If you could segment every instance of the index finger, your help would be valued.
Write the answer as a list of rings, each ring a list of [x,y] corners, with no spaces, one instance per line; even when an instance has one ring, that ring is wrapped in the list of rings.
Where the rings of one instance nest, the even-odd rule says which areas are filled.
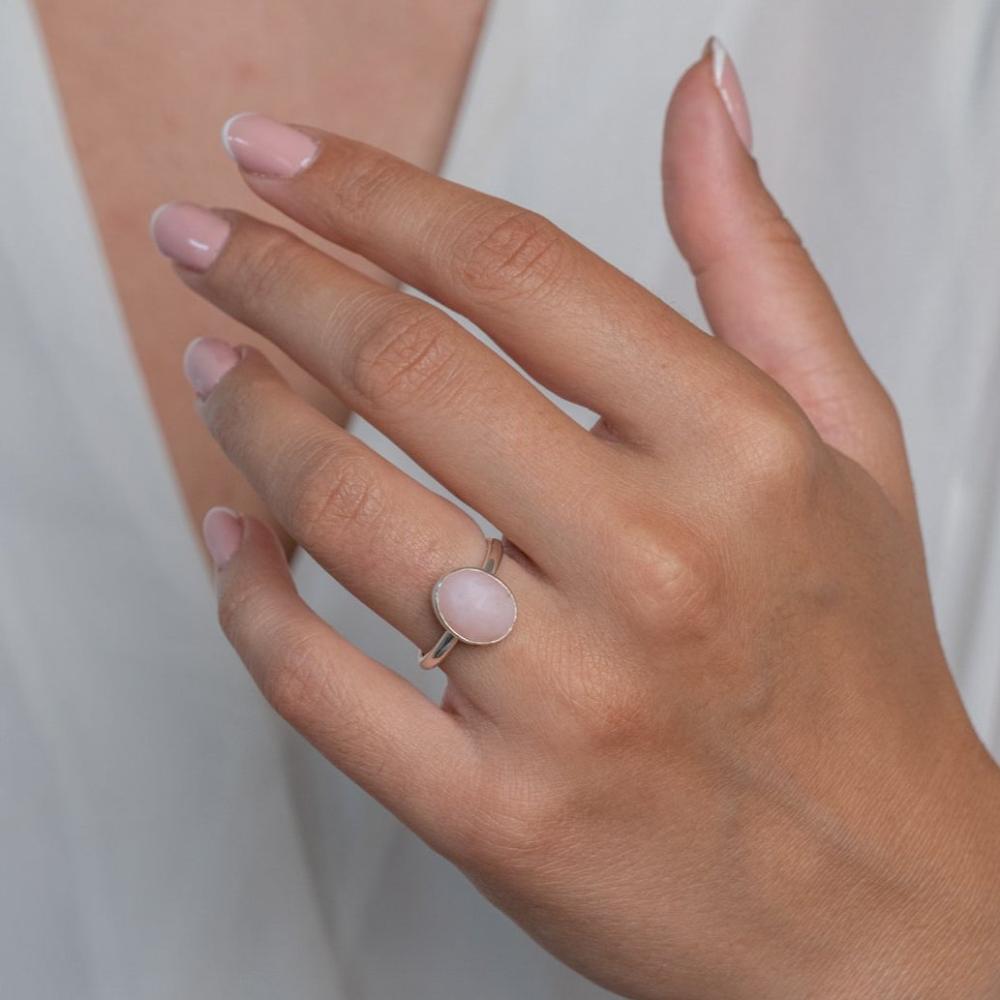
[[[231,118],[224,129],[224,141],[255,193],[316,233],[363,256],[405,282],[470,318],[534,377],[560,395],[604,415],[622,437],[645,438],[674,402],[682,407],[687,427],[698,412],[692,379],[701,395],[713,391],[711,373],[719,367],[729,370],[727,351],[656,297],[537,213],[438,177],[368,144],[316,129],[277,123],[256,114]],[[684,373],[683,379],[664,379],[665,366]]]

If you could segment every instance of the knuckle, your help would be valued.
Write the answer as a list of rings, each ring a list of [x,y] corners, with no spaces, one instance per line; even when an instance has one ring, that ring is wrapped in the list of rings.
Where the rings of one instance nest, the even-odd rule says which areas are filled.
[[[823,452],[814,429],[803,415],[775,408],[762,410],[748,419],[740,436],[741,463],[740,468],[744,485],[750,492],[768,497],[779,495],[784,502],[793,499],[796,493],[804,497],[810,494],[809,488],[815,481]]]
[[[305,543],[321,537],[327,539],[347,531],[356,531],[360,528],[370,531],[379,520],[386,506],[385,488],[371,463],[362,455],[351,454],[349,450],[328,441],[308,448],[298,461],[300,469],[290,493],[287,520],[290,532]]]
[[[703,280],[713,273],[724,270],[733,265],[735,259],[744,260],[749,253],[755,259],[766,259],[778,264],[784,261],[800,262],[804,256],[809,266],[813,266],[799,233],[775,205],[773,210],[758,221],[749,239],[737,247],[731,246],[698,261],[693,270],[696,279]]]
[[[259,408],[260,386],[257,378],[248,375],[248,366],[241,361],[210,394],[201,406],[201,412],[212,434],[219,442],[231,459],[239,461],[239,443],[244,436],[242,432],[253,425],[253,419]]]
[[[674,641],[708,635],[718,626],[722,608],[723,575],[713,550],[689,530],[678,524],[669,528],[662,524],[652,529],[646,524],[628,521],[619,524],[617,558],[608,561],[612,597],[644,637],[658,636]]]
[[[297,272],[304,264],[310,252],[307,247],[288,232],[275,228],[262,233],[254,239],[244,254],[239,269],[239,291],[242,299],[255,312],[264,304],[281,296]]]
[[[601,669],[588,672],[583,670],[562,685],[557,684],[551,696],[559,710],[566,747],[571,748],[574,755],[605,761],[635,758],[644,754],[655,739],[655,732],[663,723],[663,705],[654,710],[648,674],[641,670],[622,671],[620,663],[609,657]]]
[[[488,294],[498,297],[533,295],[554,285],[562,270],[568,239],[552,222],[532,211],[507,205],[491,209],[466,226],[456,242],[455,265],[458,281],[477,294]]]
[[[261,584],[251,579],[245,580],[231,581],[220,596],[217,608],[218,621],[224,633],[233,645],[238,648],[244,643],[259,620],[263,594]]]
[[[901,416],[894,400],[884,386],[873,374],[872,379],[874,383],[871,392],[872,405],[882,425],[899,438],[903,438],[903,428]]]
[[[556,783],[531,775],[508,773],[497,774],[489,782],[489,790],[481,794],[477,808],[466,815],[456,860],[461,866],[488,878],[494,873],[501,873],[512,882],[516,882],[519,874],[538,875],[541,865],[554,864],[566,843],[568,833],[573,830],[571,796]]]
[[[361,337],[350,367],[349,377],[358,392],[373,406],[397,410],[416,403],[423,406],[440,401],[451,401],[453,393],[462,385],[462,367],[460,363],[460,343],[451,330],[449,320],[435,308],[402,296],[372,321],[374,332]]]
[[[801,236],[788,218],[780,210],[776,210],[761,222],[757,234],[757,239],[763,246],[772,248],[777,253],[788,253],[799,254],[806,251]]]
[[[339,149],[338,164],[331,189],[337,215],[345,214],[350,217],[361,215],[372,205],[380,200],[405,177],[407,166],[392,156],[359,143]]]
[[[316,704],[322,699],[324,680],[328,672],[328,650],[314,631],[296,631],[289,634],[279,635],[275,644],[281,653],[268,667],[261,680],[262,693],[275,710],[293,726],[300,727],[315,713]]]
[[[548,676],[550,701],[566,728],[567,737],[574,745],[599,754],[615,753],[640,744],[647,738],[651,724],[650,688],[647,677],[640,671],[621,669],[620,647],[610,654],[598,636],[590,612],[567,610],[561,615],[568,627],[557,643],[538,650],[549,656],[551,662],[565,664],[562,669],[553,669]]]

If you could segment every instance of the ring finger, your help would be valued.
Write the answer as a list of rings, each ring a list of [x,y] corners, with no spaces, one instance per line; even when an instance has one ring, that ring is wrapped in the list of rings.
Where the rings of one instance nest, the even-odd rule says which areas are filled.
[[[259,352],[247,347],[236,350],[217,340],[196,340],[185,355],[185,368],[202,401],[199,408],[210,431],[281,523],[339,582],[424,651],[442,635],[428,596],[436,578],[460,566],[479,565],[484,551],[483,533],[471,517],[448,500],[420,484],[306,403]],[[515,649],[546,603],[547,587],[533,570],[508,555],[497,573],[531,614],[522,614],[518,628],[497,648],[504,670],[464,671],[462,650],[454,650],[442,664],[478,709],[492,713],[502,708],[502,690],[512,690],[509,673],[525,660]],[[492,647],[464,651],[479,661]]]

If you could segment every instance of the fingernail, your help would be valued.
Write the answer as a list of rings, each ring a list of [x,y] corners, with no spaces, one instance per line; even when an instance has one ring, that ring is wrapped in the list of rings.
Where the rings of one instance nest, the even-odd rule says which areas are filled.
[[[209,510],[203,519],[202,530],[204,541],[217,570],[223,569],[241,545],[244,527],[242,518],[237,512],[225,507],[218,506]]]
[[[703,55],[711,53],[713,77],[715,85],[738,135],[748,152],[752,149],[752,131],[748,108],[742,87],[732,59],[718,38],[711,36],[706,44]]]
[[[214,338],[202,337],[191,342],[186,349],[183,358],[183,370],[198,397],[203,400],[209,395],[223,376],[239,362],[240,356],[232,346],[225,342]]]
[[[241,169],[249,173],[284,179],[293,177],[310,165],[317,155],[318,145],[314,139],[298,130],[256,113],[246,112],[232,116],[224,124],[222,130],[223,146]]]
[[[201,273],[211,266],[229,236],[230,226],[221,216],[191,203],[175,201],[166,203],[155,210],[150,220],[150,233],[159,251],[182,266]]]

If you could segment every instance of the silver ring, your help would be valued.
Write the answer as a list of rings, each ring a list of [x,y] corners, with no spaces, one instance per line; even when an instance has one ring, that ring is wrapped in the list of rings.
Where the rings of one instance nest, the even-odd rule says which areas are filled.
[[[495,575],[503,555],[502,541],[498,538],[487,538],[486,553],[480,567],[460,567],[445,574],[436,581],[432,589],[431,598],[434,613],[444,629],[443,634],[430,650],[420,656],[419,663],[422,668],[431,669],[439,665],[459,642],[474,645],[492,645],[509,636],[517,617],[517,604],[513,594],[504,582]],[[479,592],[480,604],[493,602],[493,608],[464,609],[455,605],[454,596],[448,592],[460,588],[463,582]],[[480,613],[480,623],[475,623],[476,609]],[[476,577],[489,577],[489,584],[484,586],[486,582]]]

